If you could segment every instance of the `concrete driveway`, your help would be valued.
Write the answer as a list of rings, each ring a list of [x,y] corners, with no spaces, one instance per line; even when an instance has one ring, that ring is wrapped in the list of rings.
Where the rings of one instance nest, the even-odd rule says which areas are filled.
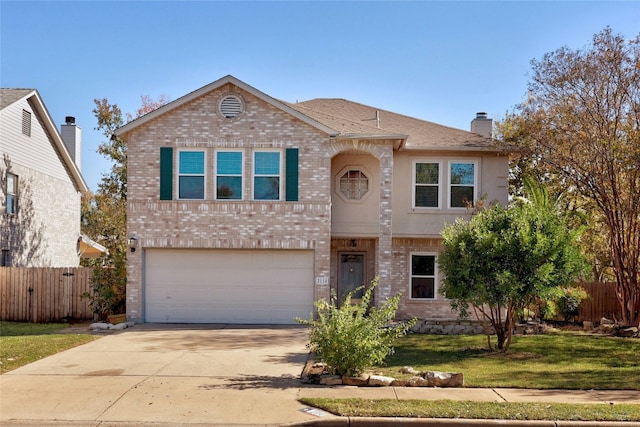
[[[193,424],[216,425],[280,425],[313,421],[314,416],[302,411],[305,407],[296,401],[300,386],[299,377],[308,354],[305,345],[308,339],[307,330],[301,327],[244,327],[217,325],[159,325],[143,324],[124,331],[107,335],[98,340],[44,359],[0,376],[0,423],[4,425],[113,425],[136,425],[162,423],[169,425]]]

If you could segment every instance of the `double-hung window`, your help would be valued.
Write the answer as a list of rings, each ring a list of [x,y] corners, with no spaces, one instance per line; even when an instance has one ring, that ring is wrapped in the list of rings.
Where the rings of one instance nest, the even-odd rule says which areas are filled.
[[[279,151],[254,151],[253,178],[253,196],[254,200],[280,200],[281,188],[282,165],[281,154]]]
[[[179,168],[178,179],[178,195],[179,199],[205,199],[205,151],[180,151],[178,163]]]
[[[436,280],[437,276],[436,265],[436,254],[411,254],[410,278],[411,294],[411,299],[435,299],[436,291]]]
[[[415,208],[440,208],[440,162],[426,162],[418,161],[414,163],[414,183],[413,204]]]
[[[216,181],[216,199],[221,200],[227,199],[236,200],[241,200],[243,192],[243,153],[240,151],[217,151],[215,163],[216,165],[216,173],[215,177]]]
[[[18,197],[18,177],[11,173],[7,173],[6,178],[6,214],[17,214]]]
[[[477,176],[477,163],[472,161],[455,161],[449,163],[449,207],[454,208],[464,208],[475,204],[475,200]]]

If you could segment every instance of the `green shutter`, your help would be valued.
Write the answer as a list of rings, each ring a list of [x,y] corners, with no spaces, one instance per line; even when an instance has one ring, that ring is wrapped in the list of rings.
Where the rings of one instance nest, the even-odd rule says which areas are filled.
[[[172,200],[173,190],[173,147],[160,147],[160,200]]]
[[[298,201],[298,189],[299,179],[298,166],[299,148],[286,149],[286,166],[285,201]]]

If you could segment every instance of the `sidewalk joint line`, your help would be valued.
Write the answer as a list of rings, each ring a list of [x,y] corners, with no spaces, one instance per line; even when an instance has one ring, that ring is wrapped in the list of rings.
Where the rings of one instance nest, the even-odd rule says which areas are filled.
[[[492,388],[491,390],[496,394],[505,402],[507,402],[507,401],[496,389]]]
[[[397,387],[392,387],[397,401],[400,401],[400,399],[397,393]]]

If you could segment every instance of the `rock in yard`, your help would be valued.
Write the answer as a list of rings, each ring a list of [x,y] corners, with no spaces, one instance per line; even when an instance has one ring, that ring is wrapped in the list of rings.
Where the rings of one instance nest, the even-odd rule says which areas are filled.
[[[111,324],[100,322],[96,323],[92,323],[89,327],[90,330],[108,330]]]
[[[361,375],[357,377],[353,377],[343,376],[342,379],[342,384],[346,385],[355,386],[364,386],[368,385],[369,380],[370,376],[368,375]]]
[[[464,384],[463,373],[455,373],[439,372],[428,372],[425,374],[425,378],[432,386],[439,387],[462,387]]]
[[[342,377],[339,375],[322,375],[320,378],[319,384],[324,385],[330,386],[333,385],[342,385]]]
[[[415,376],[406,381],[406,386],[409,387],[427,387],[432,385],[429,380],[419,376]]]
[[[406,367],[402,367],[399,371],[400,373],[414,375],[420,375],[420,372],[411,367],[405,366]]]
[[[109,328],[111,330],[121,330],[125,329],[129,326],[127,322],[123,322],[115,325],[110,325]]]
[[[369,381],[368,385],[371,386],[389,386],[393,383],[395,379],[393,378],[380,375],[371,375],[369,379]]]

